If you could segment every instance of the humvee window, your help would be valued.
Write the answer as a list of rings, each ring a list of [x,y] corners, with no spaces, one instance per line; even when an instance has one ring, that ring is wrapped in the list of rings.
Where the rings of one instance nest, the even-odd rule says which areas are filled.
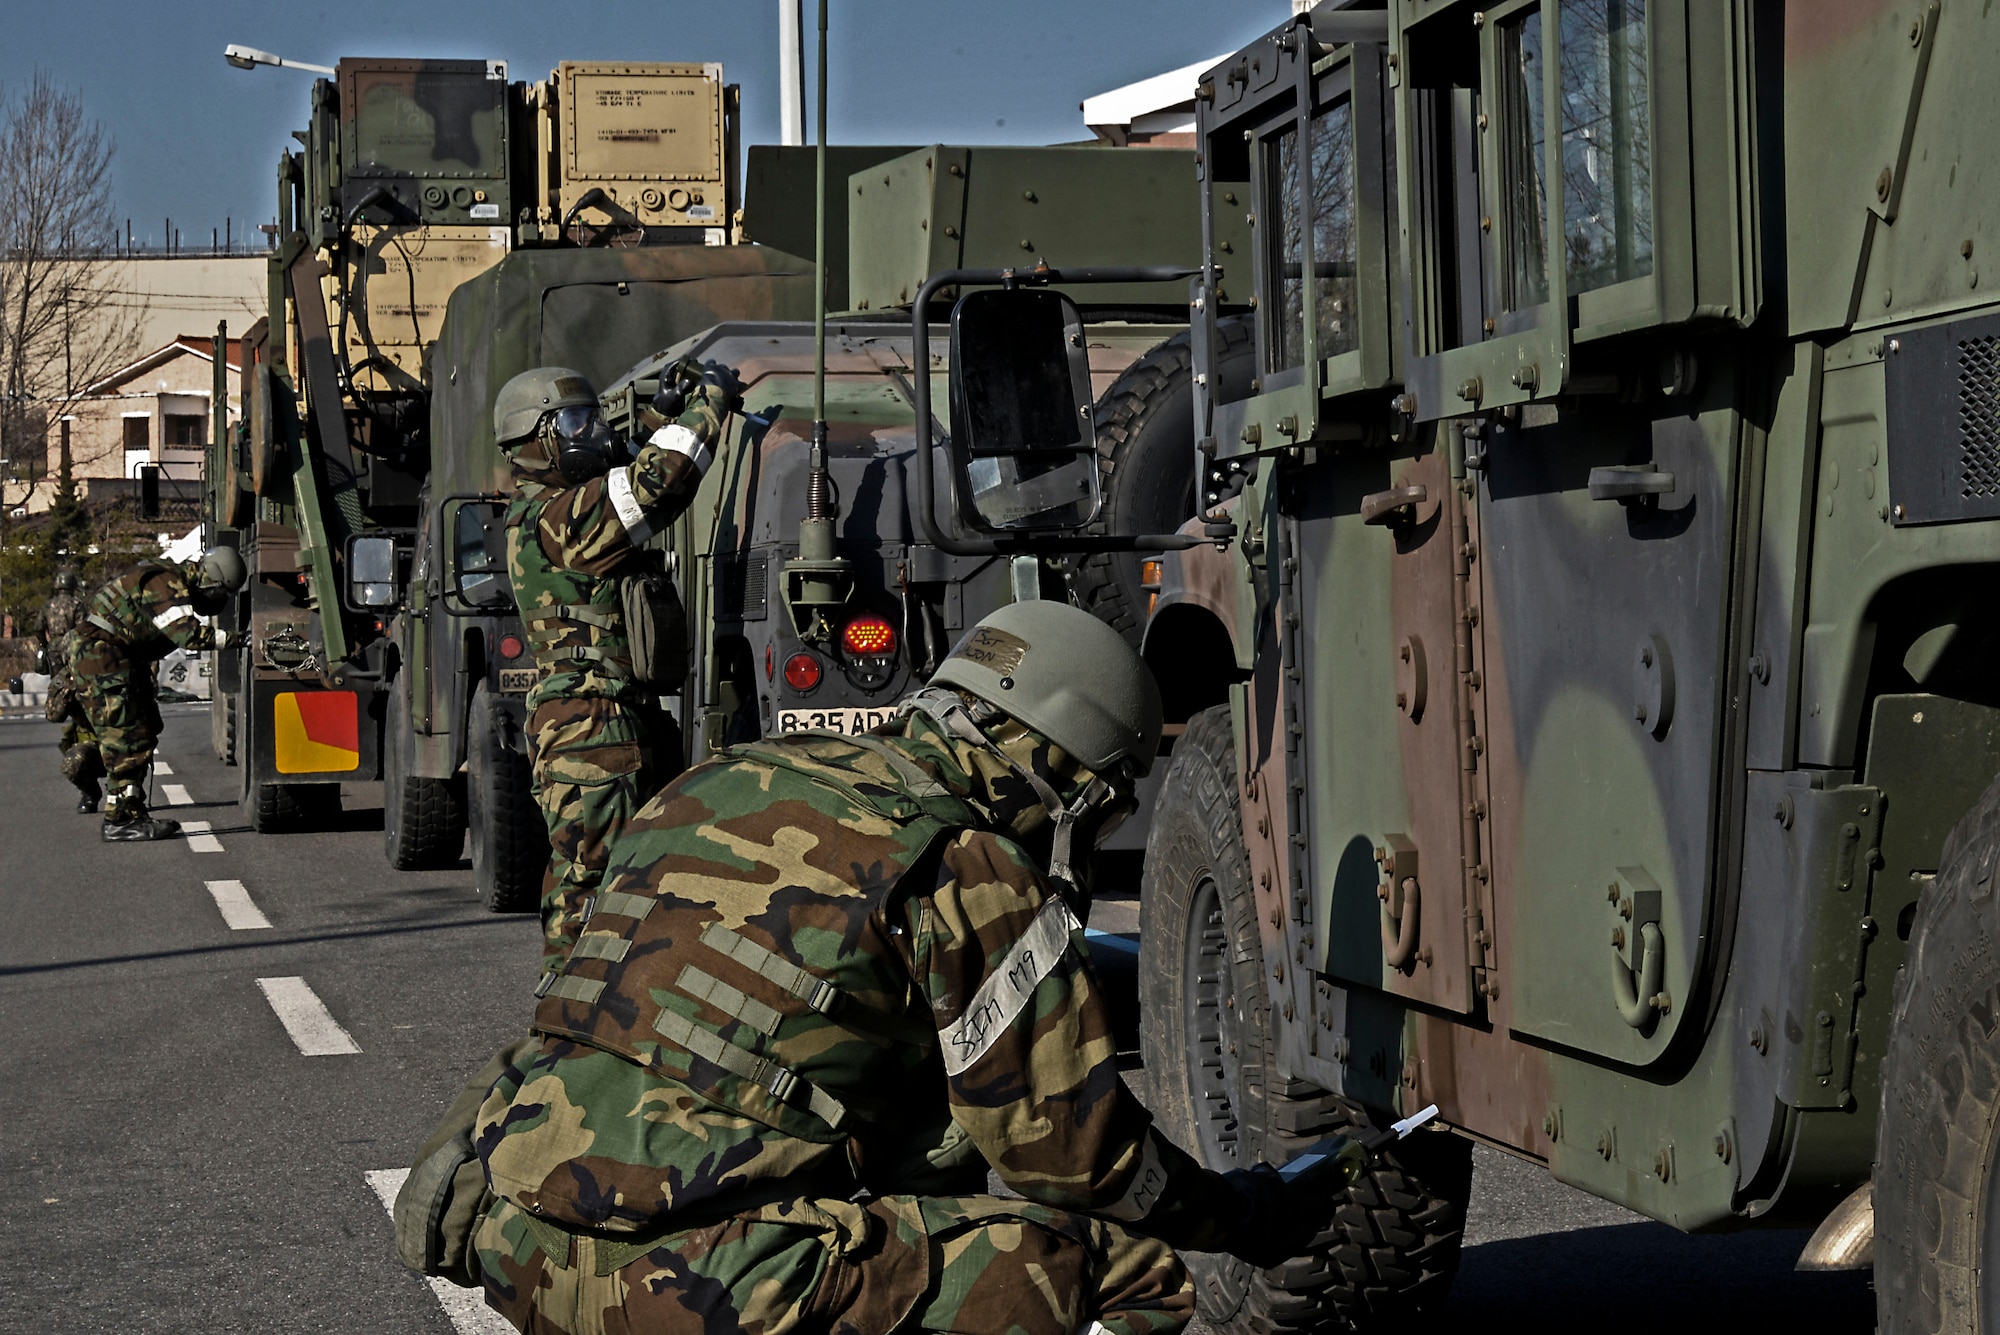
[[[1547,184],[1546,179],[1543,30],[1540,9],[1529,9],[1503,24],[1499,31],[1499,87],[1495,90],[1504,159],[1500,184],[1503,214],[1505,308],[1519,311],[1549,300],[1546,263]]]
[[[1354,214],[1355,182],[1353,117],[1351,103],[1345,98],[1314,113],[1311,124],[1311,173],[1317,352],[1321,359],[1351,351],[1357,346],[1356,304],[1357,252]]]
[[[1561,12],[1561,99],[1566,266],[1572,295],[1652,273],[1653,268],[1651,138],[1645,0],[1565,0]]]
[[[1354,137],[1351,103],[1345,97],[1315,112],[1310,121],[1309,160],[1303,180],[1296,125],[1266,140],[1266,180],[1272,184],[1268,213],[1278,219],[1276,269],[1272,286],[1278,296],[1268,348],[1266,371],[1277,372],[1304,364],[1305,289],[1303,243],[1308,223],[1306,205],[1309,192],[1314,316],[1319,359],[1353,351],[1357,345]]]
[[[1277,222],[1268,234],[1277,242],[1271,286],[1278,298],[1273,304],[1270,332],[1266,342],[1265,370],[1273,373],[1302,365],[1304,355],[1302,266],[1305,223],[1297,128],[1295,122],[1264,141],[1264,177],[1268,194],[1263,213]]]

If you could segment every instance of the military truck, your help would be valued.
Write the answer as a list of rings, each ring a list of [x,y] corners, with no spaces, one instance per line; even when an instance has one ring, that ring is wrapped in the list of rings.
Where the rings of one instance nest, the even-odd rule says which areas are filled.
[[[830,569],[803,580],[796,545],[807,447],[798,422],[810,402],[812,266],[794,253],[812,247],[813,156],[805,149],[751,148],[737,246],[522,250],[453,290],[433,355],[432,458],[418,532],[363,540],[399,544],[388,601],[389,681],[384,757],[385,850],[399,868],[454,864],[469,826],[476,889],[495,910],[533,907],[548,853],[529,791],[523,698],[535,674],[505,583],[502,516],[512,479],[491,435],[490,399],[509,376],[539,364],[574,365],[600,386],[615,426],[632,433],[667,361],[691,353],[747,368],[752,400],[736,450],[767,461],[743,473],[733,461],[709,483],[729,499],[697,499],[689,518],[662,537],[689,613],[689,688],[670,701],[689,761],[725,744],[789,726],[866,726],[964,623],[1008,595],[1006,570],[944,564],[909,546],[902,508],[842,504]],[[908,338],[888,335],[943,242],[953,255],[1018,252],[1022,223],[1000,200],[1043,205],[1056,221],[1035,229],[1050,252],[1086,256],[1117,247],[1191,268],[1200,242],[1189,154],[1090,149],[883,148],[830,148],[829,305],[851,312],[836,333],[834,491],[843,498],[907,463],[909,373],[872,352]],[[1095,342],[1101,385],[1185,325],[1182,283],[1104,292],[1121,320]],[[872,566],[890,551],[903,564],[892,582]],[[844,437],[855,419],[885,438]],[[761,657],[767,670],[753,686],[750,662]],[[782,683],[768,669],[777,660],[792,669]],[[846,476],[855,458],[874,481]],[[773,703],[785,691],[809,709]]]
[[[1179,733],[1148,843],[1142,913],[1143,1046],[1160,1120],[1217,1166],[1283,1158],[1318,1134],[1439,1104],[1446,1131],[1408,1140],[1344,1201],[1329,1246],[1270,1272],[1194,1257],[1203,1314],[1231,1331],[1382,1324],[1444,1288],[1456,1265],[1473,1141],[1545,1165],[1556,1178],[1689,1231],[1817,1225],[1804,1264],[1874,1267],[1882,1329],[1965,1332],[2000,1321],[2000,1098],[1993,867],[2000,843],[2000,702],[1982,596],[2000,553],[1995,437],[2000,306],[1981,277],[1998,186],[1979,154],[2000,110],[1987,91],[2000,31],[1979,5],[1881,0],[1835,8],[1789,0],[1394,0],[1370,11],[1322,3],[1207,71],[1196,92],[1205,249],[1190,373],[1204,516],[1151,562],[1158,588],[1144,636]],[[1249,377],[1221,374],[1236,341],[1212,316],[1222,299],[1254,300]],[[1054,550],[1063,536],[1014,528],[990,522],[1002,551]],[[953,468],[976,462],[955,428]]]
[[[457,539],[455,496],[496,487],[485,401],[519,356],[555,355],[608,370],[658,345],[663,310],[691,331],[724,316],[806,315],[810,266],[795,257],[729,246],[736,218],[737,93],[715,65],[564,61],[542,84],[509,83],[500,62],[348,59],[315,87],[312,122],[280,164],[280,243],[272,261],[272,318],[251,332],[245,437],[222,464],[212,520],[220,540],[240,545],[256,576],[233,622],[235,652],[224,656],[215,730],[218,752],[242,760],[244,802],[257,829],[277,828],[338,797],[338,781],[388,776],[387,852],[401,867],[456,862],[470,815],[475,876],[490,903],[529,896],[545,859],[516,751],[466,742],[518,734],[518,693],[508,714],[498,647],[521,640],[509,606],[457,604],[436,616],[422,595],[404,607],[411,576],[442,568],[425,549]],[[494,290],[460,324],[497,343],[459,339],[440,373],[436,353],[457,290],[482,279]],[[644,324],[645,337],[620,344],[618,335]]]
[[[667,367],[686,356],[729,364],[745,383],[745,403],[728,444],[686,514],[661,536],[688,612],[687,681],[674,705],[688,763],[738,742],[808,727],[855,733],[881,722],[900,696],[929,675],[965,626],[1024,591],[1059,595],[1074,569],[953,555],[927,539],[909,500],[921,469],[916,453],[915,404],[947,371],[943,335],[913,352],[910,317],[925,277],[936,265],[1138,256],[1161,267],[1146,280],[1080,292],[1093,320],[1084,352],[1089,380],[1082,404],[1123,405],[1128,387],[1169,348],[1185,346],[1186,273],[1199,253],[1199,223],[1188,152],[1086,148],[971,148],[934,144],[832,175],[845,203],[831,241],[845,253],[828,271],[834,316],[826,334],[827,464],[817,488],[811,465],[814,345],[810,322],[730,321],[658,350],[604,385],[602,396],[613,427],[630,433]],[[795,246],[800,222],[761,193],[783,164],[752,149],[745,232]],[[832,555],[816,554],[806,531],[816,512],[831,524]],[[961,530],[947,509],[935,516],[949,533]],[[1171,506],[1178,522],[1192,500],[1180,495]],[[1180,491],[1192,488],[1190,449]]]

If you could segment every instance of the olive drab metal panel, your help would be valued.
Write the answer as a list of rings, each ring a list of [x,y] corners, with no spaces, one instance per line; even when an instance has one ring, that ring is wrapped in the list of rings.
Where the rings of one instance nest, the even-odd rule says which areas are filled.
[[[1201,243],[1192,154],[1186,150],[1077,147],[1026,148],[932,146],[854,174],[846,185],[849,211],[850,303],[857,312],[907,307],[930,274],[946,269],[1049,265],[1058,269],[1108,265],[1199,265]],[[1183,282],[1146,285],[1089,285],[1070,293],[1079,303],[1184,308],[1188,296]]]
[[[1493,422],[1476,457],[1482,541],[1477,555],[1480,631],[1488,648],[1483,689],[1491,730],[1484,746],[1493,875],[1501,888],[1505,970],[1512,982],[1514,1028],[1558,1044],[1636,1065],[1656,1060],[1687,1013],[1709,916],[1719,750],[1733,693],[1723,690],[1738,449],[1732,373],[1716,370],[1699,412],[1676,414],[1609,404],[1565,408],[1553,421]]]
[[[358,212],[370,197],[385,198],[389,220],[449,224],[511,223],[509,93],[505,62],[472,60],[345,59],[339,62],[340,178],[337,206],[343,218]]]
[[[1465,816],[1484,801],[1465,746],[1485,729],[1465,727],[1478,699],[1471,648],[1463,570],[1468,510],[1444,450],[1433,446],[1412,455],[1350,452],[1324,458],[1299,473],[1296,545],[1299,614],[1310,624],[1340,631],[1304,637],[1301,650],[1304,681],[1341,684],[1336,691],[1309,692],[1303,697],[1306,857],[1317,968],[1333,980],[1387,991],[1465,1014],[1479,1005],[1487,978],[1487,918],[1476,834],[1468,843]]]
[[[559,219],[567,219],[594,190],[609,202],[598,211],[622,210],[642,226],[714,229],[727,227],[728,173],[723,72],[719,63],[649,64],[565,61],[550,76],[556,87],[558,126],[554,158],[560,174],[549,190]]]

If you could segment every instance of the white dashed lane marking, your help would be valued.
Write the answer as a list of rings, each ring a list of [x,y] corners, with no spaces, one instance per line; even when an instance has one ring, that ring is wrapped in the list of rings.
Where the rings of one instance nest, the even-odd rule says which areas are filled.
[[[186,821],[182,826],[187,847],[190,851],[198,853],[223,853],[224,848],[217,838],[210,833],[211,826],[209,822],[201,821]]]
[[[227,926],[233,930],[269,929],[272,925],[254,902],[240,880],[212,880],[205,883]]]
[[[308,1056],[357,1054],[361,1051],[352,1037],[334,1018],[323,1003],[301,977],[257,979],[273,1010],[302,1054]]]
[[[431,1277],[426,1280],[458,1335],[513,1335],[513,1328],[502,1318],[484,1304],[480,1291],[459,1287],[439,1278]],[[394,1199],[409,1171],[406,1167],[369,1171],[363,1176],[385,1208],[393,1215]]]
[[[193,800],[186,787],[178,784],[164,784],[162,788],[162,792],[167,802],[171,805],[180,806],[191,805]]]
[[[174,775],[174,771],[168,763],[156,755],[152,763],[152,769],[155,777],[170,777]]]

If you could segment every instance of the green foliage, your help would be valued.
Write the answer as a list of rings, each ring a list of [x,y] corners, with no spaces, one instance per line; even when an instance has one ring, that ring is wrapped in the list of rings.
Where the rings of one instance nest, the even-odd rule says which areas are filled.
[[[0,612],[14,617],[17,634],[31,635],[44,605],[53,597],[55,574],[65,565],[77,572],[85,596],[141,558],[157,554],[159,547],[151,526],[140,520],[129,500],[92,508],[61,494],[49,512],[16,522],[9,529],[5,546],[0,548]]]

